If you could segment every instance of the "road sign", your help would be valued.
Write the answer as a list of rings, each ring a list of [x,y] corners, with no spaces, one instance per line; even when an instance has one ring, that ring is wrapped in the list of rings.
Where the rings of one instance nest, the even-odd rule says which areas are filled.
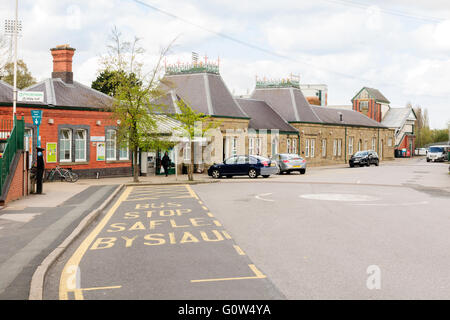
[[[31,110],[31,114],[33,123],[34,125],[39,126],[41,124],[42,114],[43,113],[42,110]]]
[[[18,94],[18,102],[43,102],[44,100],[44,94],[43,92],[31,91],[19,91]]]

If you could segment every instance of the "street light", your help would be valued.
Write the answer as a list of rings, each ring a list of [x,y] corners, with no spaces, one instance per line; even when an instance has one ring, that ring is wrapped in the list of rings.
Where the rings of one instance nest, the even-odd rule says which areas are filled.
[[[15,5],[15,20],[5,20],[5,32],[7,35],[11,35],[14,42],[14,69],[13,100],[13,120],[16,113],[17,95],[17,40],[18,34],[22,29],[21,21],[18,20],[18,0],[16,0]]]

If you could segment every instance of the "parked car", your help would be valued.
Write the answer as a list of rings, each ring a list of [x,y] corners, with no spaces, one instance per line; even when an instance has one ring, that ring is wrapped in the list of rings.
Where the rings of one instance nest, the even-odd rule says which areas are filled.
[[[248,156],[242,155],[233,156],[224,160],[224,162],[220,164],[213,164],[208,170],[208,175],[216,179],[225,176],[228,178],[235,176],[247,175],[251,178],[256,178],[260,175],[267,179],[271,174],[276,174],[278,170],[276,166],[276,162],[264,157],[252,155]]]
[[[366,150],[364,151],[359,151],[352,155],[350,159],[349,158],[349,163],[350,167],[353,167],[357,165],[360,166],[370,166],[371,164],[375,164],[375,166],[379,166],[379,159],[378,155],[375,151],[371,150]]]
[[[430,146],[427,153],[427,162],[434,161],[432,162],[441,161],[447,161],[448,159],[448,155],[450,148],[450,146],[444,145],[440,146]]]
[[[427,154],[427,149],[425,148],[419,148],[415,149],[415,155],[422,156],[426,156]]]
[[[289,174],[294,171],[299,171],[301,175],[306,173],[306,160],[301,157],[297,154],[291,154],[285,153],[287,154],[275,154],[272,158],[272,160],[277,162],[277,165],[279,169],[279,173],[281,174],[285,172]]]

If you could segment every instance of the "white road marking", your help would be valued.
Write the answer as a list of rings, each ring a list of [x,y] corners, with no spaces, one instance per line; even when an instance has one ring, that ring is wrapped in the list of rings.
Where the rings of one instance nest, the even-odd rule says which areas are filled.
[[[370,204],[365,203],[361,204],[356,204],[354,205],[367,206],[406,206],[423,205],[428,204],[428,201],[422,201],[420,202],[400,203],[388,203]]]
[[[334,201],[359,202],[368,201],[373,201],[380,200],[379,198],[371,196],[359,194],[345,194],[325,193],[319,193],[315,194],[305,194],[298,196],[305,199],[313,200]]]
[[[271,202],[275,201],[271,199],[265,199],[261,197],[263,197],[271,195],[273,193],[264,193],[262,194],[256,195],[255,197],[256,199],[270,202]]]
[[[31,221],[35,216],[41,214],[39,213],[33,213],[31,214],[6,214],[0,215],[0,219],[18,222],[21,222],[25,223]]]

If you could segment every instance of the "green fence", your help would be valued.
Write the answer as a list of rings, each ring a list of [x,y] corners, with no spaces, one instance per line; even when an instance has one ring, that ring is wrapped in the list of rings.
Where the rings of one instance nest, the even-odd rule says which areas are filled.
[[[11,163],[13,160],[15,155],[18,150],[23,150],[24,146],[24,120],[18,120],[15,116],[12,130],[10,132],[9,136],[1,137],[0,143],[4,144],[3,152],[2,152],[0,160],[0,190],[3,194],[3,187],[9,173]],[[6,132],[7,128],[2,127],[0,130],[2,132]],[[1,122],[0,125],[4,125]]]

